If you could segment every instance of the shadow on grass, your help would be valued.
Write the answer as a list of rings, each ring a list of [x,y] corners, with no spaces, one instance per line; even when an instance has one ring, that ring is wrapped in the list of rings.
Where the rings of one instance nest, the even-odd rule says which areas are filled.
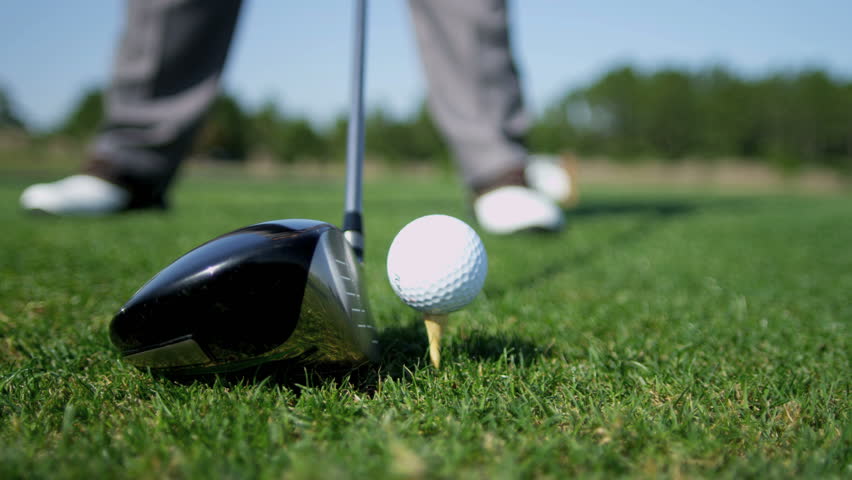
[[[484,361],[493,361],[517,359],[523,363],[536,360],[542,357],[547,357],[556,353],[552,345],[542,345],[514,335],[502,335],[498,336],[479,332],[473,332],[462,342],[455,349],[465,356],[475,360]]]
[[[636,202],[590,201],[572,209],[566,210],[566,215],[570,218],[579,218],[596,217],[614,215],[646,215],[650,214],[664,217],[686,215],[694,212],[700,208],[700,204],[680,201]]]
[[[299,396],[309,386],[317,386],[329,384],[346,385],[360,393],[370,395],[376,392],[380,381],[389,379],[403,381],[422,369],[432,369],[428,357],[428,344],[425,329],[419,321],[403,326],[384,328],[379,335],[379,342],[383,347],[380,362],[357,367],[333,365],[318,365],[308,366],[292,361],[276,361],[237,371],[225,373],[187,376],[160,376],[165,380],[184,385],[200,383],[210,386],[219,385],[258,384],[263,383],[286,387]],[[445,360],[457,355],[483,362],[508,361],[518,359],[519,363],[525,364],[541,356],[551,354],[551,348],[541,346],[516,336],[504,336],[475,332],[463,336],[463,340],[445,347]]]
[[[642,200],[616,199],[600,199],[584,200],[581,205],[564,211],[569,220],[580,221],[602,217],[621,215],[632,215],[646,217],[650,216],[659,219],[668,219],[676,217],[681,217],[704,211],[718,210],[740,211],[754,206],[756,199],[751,197],[741,196],[730,196],[701,199]]]
[[[545,265],[538,267],[531,265],[526,274],[512,278],[505,282],[493,283],[484,288],[484,293],[490,298],[499,298],[512,291],[534,288],[538,285],[551,281],[555,277],[570,270],[576,270],[585,265],[609,251],[620,248],[635,242],[640,238],[648,235],[660,225],[658,219],[648,219],[641,222],[634,224],[598,243],[593,247],[571,255],[548,261]]]
[[[445,346],[445,351],[450,353],[446,358],[451,359],[454,354],[480,361],[496,361],[506,356],[521,356],[526,359],[533,359],[550,353],[550,349],[514,335],[497,335],[476,331],[466,333],[460,331],[460,341]],[[381,370],[392,376],[398,375],[403,370],[419,364],[421,368],[429,365],[428,352],[428,344],[425,327],[417,320],[408,326],[385,328],[380,335],[380,341],[383,346],[382,364]]]
[[[485,293],[489,296],[500,297],[513,290],[531,288],[542,283],[550,281],[560,274],[583,266],[605,254],[634,244],[675,219],[683,218],[703,210],[734,209],[738,210],[744,208],[748,202],[740,197],[702,202],[672,201],[640,202],[620,201],[590,201],[582,206],[566,211],[569,228],[575,223],[600,217],[622,215],[635,217],[637,222],[595,244],[591,248],[558,258],[552,258],[538,268],[531,264],[527,274],[509,279],[501,283],[493,283],[485,288]],[[539,238],[547,233],[527,233],[530,239]]]

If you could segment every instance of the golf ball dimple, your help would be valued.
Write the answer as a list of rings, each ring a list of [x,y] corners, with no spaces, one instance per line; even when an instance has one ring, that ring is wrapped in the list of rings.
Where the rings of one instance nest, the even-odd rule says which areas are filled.
[[[446,314],[464,307],[476,297],[482,288],[487,274],[488,264],[486,252],[479,237],[473,229],[461,220],[447,215],[430,215],[416,219],[404,227],[394,239],[388,252],[387,265],[388,278],[394,291],[405,303],[418,310],[434,314]]]

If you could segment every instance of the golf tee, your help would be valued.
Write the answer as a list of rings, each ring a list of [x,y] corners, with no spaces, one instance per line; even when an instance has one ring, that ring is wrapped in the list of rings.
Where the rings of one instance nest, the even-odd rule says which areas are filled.
[[[434,314],[424,313],[424,321],[427,332],[429,344],[429,352],[432,365],[436,368],[440,368],[441,352],[441,338],[445,327],[447,323],[448,315],[444,314]]]

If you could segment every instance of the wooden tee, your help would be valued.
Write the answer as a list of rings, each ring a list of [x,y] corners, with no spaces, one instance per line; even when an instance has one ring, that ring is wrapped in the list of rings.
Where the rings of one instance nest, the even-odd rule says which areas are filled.
[[[424,313],[424,321],[428,336],[430,357],[432,365],[436,368],[440,368],[441,352],[441,338],[449,316],[445,314],[434,314]]]

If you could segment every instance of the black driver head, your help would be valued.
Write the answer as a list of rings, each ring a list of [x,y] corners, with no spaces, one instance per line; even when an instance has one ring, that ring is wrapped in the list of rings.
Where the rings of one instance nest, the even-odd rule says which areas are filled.
[[[354,366],[376,359],[378,348],[361,277],[360,265],[340,230],[330,224],[311,220],[281,220],[250,226],[225,234],[185,254],[145,284],[113,318],[110,328],[111,339],[127,361],[139,367],[170,374],[196,374],[231,371],[274,360],[287,360],[307,364]]]

